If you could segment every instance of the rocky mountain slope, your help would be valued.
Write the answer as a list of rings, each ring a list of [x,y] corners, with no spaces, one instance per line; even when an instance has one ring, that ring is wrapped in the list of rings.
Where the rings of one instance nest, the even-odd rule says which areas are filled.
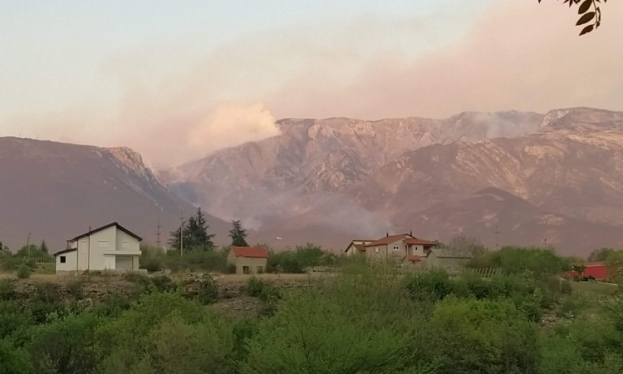
[[[141,156],[127,148],[115,148],[111,149],[7,137],[0,139],[0,240],[12,248],[18,248],[26,243],[28,234],[31,233],[31,242],[38,243],[45,238],[53,252],[64,248],[65,240],[87,231],[89,226],[93,228],[116,221],[143,237],[146,242],[155,243],[158,220],[161,226],[161,241],[166,242],[170,232],[179,225],[180,211],[187,216],[196,209],[170,192],[143,163]],[[208,222],[218,237],[225,238],[230,225],[216,218],[208,215]]]
[[[284,120],[279,122],[282,135],[258,142],[220,151],[203,159],[166,172],[163,176],[177,194],[224,219],[241,219],[248,226],[260,229],[256,239],[278,245],[290,245],[308,240],[339,248],[351,237],[375,237],[385,232],[411,229],[420,236],[447,240],[456,234],[476,235],[489,245],[495,244],[495,230],[500,244],[534,245],[547,242],[566,252],[583,253],[602,245],[618,246],[623,238],[623,217],[619,213],[623,207],[623,113],[585,108],[553,110],[545,115],[516,112],[490,113],[465,113],[442,120],[413,118],[364,121],[342,118],[322,120]]]
[[[322,204],[333,194],[345,191],[348,187],[361,181],[372,172],[408,151],[435,144],[446,144],[461,140],[477,140],[503,135],[515,136],[536,132],[543,116],[534,113],[505,112],[501,113],[465,113],[443,120],[415,118],[389,119],[377,121],[366,121],[344,118],[333,118],[324,120],[288,119],[278,122],[282,135],[259,142],[245,144],[238,147],[222,150],[203,159],[160,174],[171,189],[189,201],[203,206],[213,214],[226,219],[243,219],[248,226],[257,228],[299,215]]]

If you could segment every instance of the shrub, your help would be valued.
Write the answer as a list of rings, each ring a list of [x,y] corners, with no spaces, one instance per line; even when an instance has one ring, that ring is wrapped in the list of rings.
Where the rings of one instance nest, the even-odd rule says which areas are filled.
[[[68,294],[74,298],[74,299],[79,300],[83,298],[84,296],[84,282],[81,280],[73,280],[67,284],[67,290]]]
[[[407,278],[407,289],[414,299],[421,300],[431,300],[429,299],[439,300],[443,299],[453,291],[453,283],[446,272],[442,270],[433,270],[418,274],[417,274]]]
[[[13,300],[17,298],[17,295],[13,281],[12,281],[8,279],[3,279],[5,280],[0,280],[0,301],[8,301]]]
[[[25,279],[29,278],[32,272],[32,269],[25,264],[21,264],[18,268],[16,274],[18,279]]]
[[[228,264],[227,267],[227,273],[230,274],[235,274],[237,269],[235,264]]]
[[[261,293],[265,284],[263,281],[253,276],[247,280],[246,291],[247,295],[251,296],[252,297],[258,297]]]

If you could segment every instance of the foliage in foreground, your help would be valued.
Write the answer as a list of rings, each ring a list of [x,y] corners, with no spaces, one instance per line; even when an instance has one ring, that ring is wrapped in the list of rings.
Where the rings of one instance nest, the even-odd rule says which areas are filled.
[[[477,373],[617,373],[623,371],[623,301],[617,297],[604,295],[580,302],[585,295],[575,295],[562,285],[574,282],[552,281],[540,262],[521,260],[523,271],[506,273],[485,279],[471,273],[452,278],[440,270],[406,277],[383,265],[349,264],[338,275],[322,279],[293,290],[281,290],[261,279],[251,277],[245,288],[248,295],[259,298],[264,308],[255,316],[237,319],[218,313],[200,297],[189,295],[181,284],[159,277],[129,276],[126,280],[135,284],[137,291],[126,298],[115,296],[96,304],[82,304],[81,284],[71,285],[71,293],[61,296],[56,285],[41,285],[25,299],[16,290],[17,280],[0,281],[0,373],[211,373],[238,374],[298,373],[413,374]],[[526,255],[549,256],[526,250]],[[508,258],[514,258],[515,252],[508,252]]]

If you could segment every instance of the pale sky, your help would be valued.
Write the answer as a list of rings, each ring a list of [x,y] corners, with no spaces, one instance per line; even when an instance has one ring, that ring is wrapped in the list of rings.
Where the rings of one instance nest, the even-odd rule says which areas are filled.
[[[219,148],[276,135],[276,118],[348,116],[369,119],[404,116],[445,116],[466,110],[492,111],[510,109],[544,111],[557,107],[584,106],[623,109],[623,41],[622,2],[604,4],[603,27],[579,39],[575,11],[554,2],[538,5],[536,0],[249,0],[169,1],[151,0],[115,1],[0,0],[0,136],[20,136],[106,146],[129,146],[142,153],[146,160],[160,167],[178,164],[204,155]]]

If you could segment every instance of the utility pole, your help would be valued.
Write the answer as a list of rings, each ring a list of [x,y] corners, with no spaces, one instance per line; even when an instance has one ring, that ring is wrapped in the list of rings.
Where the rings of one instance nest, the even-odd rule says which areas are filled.
[[[495,232],[495,248],[499,248],[499,243],[498,238],[500,231],[498,230],[498,226],[496,223],[494,234]]]
[[[30,239],[31,233],[29,232],[27,236],[27,250],[28,256],[29,258],[31,254],[30,245]]]
[[[157,246],[159,250],[161,248],[160,233],[160,227],[161,229],[160,223],[158,218],[157,225]]]
[[[183,235],[184,227],[183,229],[184,223],[184,221],[183,212],[180,212],[180,256],[183,256]]]

